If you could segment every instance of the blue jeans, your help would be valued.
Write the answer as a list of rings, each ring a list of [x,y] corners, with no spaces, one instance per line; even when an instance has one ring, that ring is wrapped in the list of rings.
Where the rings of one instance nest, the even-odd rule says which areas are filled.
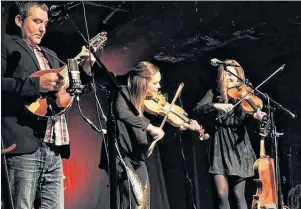
[[[34,209],[63,209],[64,207],[63,173],[61,156],[44,143],[33,153],[14,156],[7,156],[7,163],[9,179],[11,185],[12,191],[13,202],[15,209],[32,209],[34,204]]]

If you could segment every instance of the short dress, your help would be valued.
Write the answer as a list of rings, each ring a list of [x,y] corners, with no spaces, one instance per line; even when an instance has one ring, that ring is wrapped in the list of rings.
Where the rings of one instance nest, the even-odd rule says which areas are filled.
[[[251,117],[245,113],[239,105],[232,110],[226,117],[215,120],[215,132],[213,137],[210,142],[208,159],[209,161],[209,173],[214,174],[219,174],[229,176],[236,176],[244,178],[252,177],[254,175],[253,170],[253,165],[256,159],[256,156],[252,147],[247,130],[245,125]],[[210,89],[203,98],[197,105],[196,109],[204,113],[208,113],[215,110],[215,118],[222,114],[221,112],[214,109],[213,107],[213,103],[221,103],[221,97],[217,90]],[[233,99],[229,98],[229,103],[236,104]]]

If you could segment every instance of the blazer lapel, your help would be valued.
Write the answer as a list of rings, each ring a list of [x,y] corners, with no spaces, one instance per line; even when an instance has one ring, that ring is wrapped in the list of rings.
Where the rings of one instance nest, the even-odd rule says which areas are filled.
[[[15,39],[16,43],[18,43],[21,47],[25,49],[25,50],[30,56],[33,60],[37,68],[37,71],[40,70],[40,67],[37,59],[34,53],[26,43],[20,38],[12,37]]]

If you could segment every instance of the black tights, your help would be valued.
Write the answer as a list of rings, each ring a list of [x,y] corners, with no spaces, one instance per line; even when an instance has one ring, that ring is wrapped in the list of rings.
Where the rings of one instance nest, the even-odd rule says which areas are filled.
[[[218,197],[218,203],[219,209],[230,209],[230,205],[228,195],[229,197],[229,191],[233,192],[235,204],[237,209],[247,209],[247,206],[245,198],[245,179],[237,177],[227,177],[223,175],[214,175],[214,181]]]

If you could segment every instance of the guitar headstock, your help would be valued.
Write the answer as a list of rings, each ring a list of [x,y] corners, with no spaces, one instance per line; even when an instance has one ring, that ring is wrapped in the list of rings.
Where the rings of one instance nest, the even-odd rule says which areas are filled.
[[[269,129],[270,121],[269,117],[266,115],[264,116],[263,116],[260,122],[260,124],[259,131],[260,129],[259,135],[263,136],[261,137],[266,137],[269,133]]]
[[[97,51],[100,49],[102,50],[106,43],[107,37],[107,32],[106,32],[102,31],[104,32],[99,33],[94,37],[90,40],[90,46],[93,47],[94,50]]]

